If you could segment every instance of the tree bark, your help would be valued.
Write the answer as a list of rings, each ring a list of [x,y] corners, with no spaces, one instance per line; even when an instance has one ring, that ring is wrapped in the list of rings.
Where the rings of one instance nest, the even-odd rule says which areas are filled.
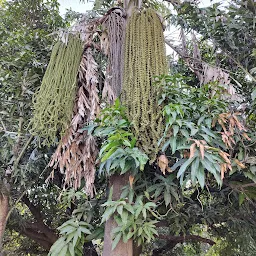
[[[159,239],[167,240],[169,242],[163,247],[154,249],[152,255],[155,256],[163,255],[172,250],[178,243],[191,242],[198,242],[207,243],[212,246],[216,243],[212,240],[196,235],[178,236],[163,235],[159,235]]]
[[[2,253],[3,239],[5,230],[7,222],[7,218],[9,209],[9,190],[6,185],[2,182],[1,181],[0,188],[0,255],[2,255],[3,251]]]
[[[55,231],[49,227],[44,223],[44,218],[41,213],[40,209],[31,203],[27,196],[23,196],[22,200],[27,206],[32,214],[35,220],[35,222],[27,222],[24,227],[20,232],[24,235],[30,238],[42,246],[44,249],[49,250],[53,244],[58,238],[58,237]]]
[[[114,250],[112,250],[112,232],[111,232],[117,225],[112,216],[106,223],[105,226],[104,241],[103,256],[133,256],[133,240],[131,239],[126,243],[123,242],[122,237]],[[112,187],[113,185],[113,195],[112,200],[116,200],[120,199],[120,197],[122,190],[123,186],[125,186],[128,182],[129,173],[124,174],[126,175],[118,175],[116,174],[111,176],[110,179],[109,186]]]
[[[8,210],[9,206],[9,197],[5,195],[1,195],[3,196],[0,196],[0,254],[2,251],[3,239],[6,225],[7,221]]]

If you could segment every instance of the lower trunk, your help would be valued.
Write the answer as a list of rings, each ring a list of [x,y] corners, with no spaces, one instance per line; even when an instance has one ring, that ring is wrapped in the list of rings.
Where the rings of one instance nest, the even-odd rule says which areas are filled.
[[[2,253],[3,239],[6,225],[7,221],[8,210],[9,206],[9,197],[6,195],[2,194],[1,196],[0,194],[0,254]]]
[[[116,226],[117,225],[113,218],[112,217],[106,222],[105,226],[104,241],[103,255],[101,256],[133,256],[133,240],[131,239],[126,243],[124,243],[121,239],[114,250],[112,250],[112,231]],[[118,200],[120,197],[122,190],[123,186],[127,185],[129,178],[128,179],[129,175],[128,173],[124,175],[112,175],[110,179],[110,187],[113,186],[113,200]]]

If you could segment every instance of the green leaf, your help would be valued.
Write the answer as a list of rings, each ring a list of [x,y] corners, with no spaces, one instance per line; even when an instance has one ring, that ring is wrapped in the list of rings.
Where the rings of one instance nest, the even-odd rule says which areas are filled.
[[[203,126],[201,127],[202,131],[203,131],[208,135],[212,137],[212,138],[216,138],[216,135],[209,129]]]
[[[123,143],[125,146],[130,147],[131,147],[131,144],[128,140],[124,140]]]
[[[86,240],[88,241],[92,241],[94,239],[101,239],[104,235],[104,229],[101,227],[97,228],[90,234],[91,235],[86,236]]]
[[[187,138],[189,138],[189,132],[187,130],[183,129],[180,130],[183,136]]]
[[[244,193],[239,193],[239,205],[240,207],[243,203],[246,197]]]
[[[127,204],[123,207],[132,214],[134,214],[134,210],[132,206],[129,204]]]
[[[155,199],[161,194],[164,188],[162,187],[164,186],[157,186],[159,187],[155,190],[154,197]]]
[[[170,145],[172,150],[172,154],[174,154],[176,150],[176,142],[177,138],[175,137],[171,137],[170,140]]]
[[[179,126],[180,128],[182,125],[182,120],[178,119],[177,118],[176,122]]]
[[[72,243],[69,243],[68,245],[68,249],[71,256],[75,256],[75,251],[74,247]]]
[[[128,216],[128,212],[127,211],[123,211],[123,212],[121,216],[122,221],[125,225],[127,222]]]
[[[89,135],[92,134],[93,131],[96,126],[97,128],[97,125],[96,124],[93,124],[86,126],[78,131],[83,131],[87,130],[87,131]]]
[[[66,245],[68,244],[64,245],[58,255],[61,256],[66,256],[66,254],[68,249],[68,245]]]
[[[66,226],[60,229],[60,234],[68,234],[74,232],[76,229],[76,227],[69,225],[67,226]]]
[[[166,190],[165,189],[164,198],[164,199],[166,207],[171,203],[171,197],[170,193]]]
[[[115,238],[112,243],[112,249],[113,251],[116,247],[121,238],[122,233],[118,233],[115,237]]]
[[[114,207],[110,207],[108,208],[107,208],[102,217],[101,224],[108,220],[114,212]]]
[[[167,140],[164,144],[162,148],[162,150],[164,153],[170,144],[170,140]]]
[[[174,125],[172,126],[173,130],[173,134],[175,138],[179,130],[179,126],[178,125]]]
[[[134,232],[129,231],[127,235],[127,240],[131,239],[134,234]]]
[[[99,153],[99,157],[101,157],[104,152],[106,151],[106,152],[112,148],[115,148],[120,145],[120,142],[118,141],[113,141],[109,143],[108,143],[102,147]]]
[[[142,211],[143,207],[144,206],[139,205],[141,206],[137,206],[139,207],[137,208],[135,214],[135,218],[139,218],[138,217]]]
[[[195,156],[189,159],[184,163],[182,164],[178,172],[177,177],[178,179],[182,174],[183,176],[186,170],[195,158]]]
[[[210,161],[208,161],[205,157],[204,159],[200,159],[202,164],[205,168],[206,170],[214,174],[215,172],[216,174],[216,170]]]
[[[116,151],[117,151],[117,147],[113,147],[115,148],[112,148],[106,153],[102,156],[101,161],[102,162],[104,162],[109,159],[110,156]]]
[[[193,185],[197,184],[196,183],[196,172],[198,171],[199,165],[199,163],[200,161],[198,156],[195,160],[195,161],[192,162],[191,169],[191,180]]]
[[[113,187],[112,185],[109,191],[108,200],[108,201],[112,201],[113,193]]]
[[[73,240],[75,233],[76,235],[76,229],[75,231],[69,234],[66,238],[66,243],[68,243],[72,240]]]
[[[123,205],[120,205],[117,207],[117,211],[119,215],[122,215],[123,211],[123,207],[125,207]]]
[[[155,208],[156,206],[156,204],[152,202],[147,202],[144,206],[144,208],[148,209],[149,211],[150,209],[151,208]]]
[[[128,199],[129,203],[132,203],[134,196],[134,190],[132,189],[131,188],[129,192]]]
[[[130,143],[131,144],[131,148],[134,148],[135,145],[137,140],[135,139],[137,138],[133,138]]]
[[[254,101],[256,98],[256,89],[254,89],[251,95],[252,100]]]
[[[50,252],[54,252],[55,254],[60,252],[63,246],[66,244],[65,237],[60,237],[52,246],[50,250]]]
[[[171,168],[174,172],[179,166],[180,166],[188,160],[186,159],[182,159],[180,160],[174,164]]]
[[[143,217],[146,221],[147,216],[146,209],[144,207],[142,210]]]
[[[196,176],[201,187],[203,190],[205,183],[205,177],[204,168],[200,167],[199,167],[198,171],[196,172]]]
[[[79,227],[81,231],[85,234],[90,235],[91,233],[92,232],[88,229],[84,227],[80,227],[82,226]]]

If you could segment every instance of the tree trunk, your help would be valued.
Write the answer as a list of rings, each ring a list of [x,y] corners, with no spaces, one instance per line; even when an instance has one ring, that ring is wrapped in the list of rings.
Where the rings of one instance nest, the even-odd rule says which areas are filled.
[[[103,256],[133,256],[133,240],[131,239],[126,243],[123,242],[122,237],[121,239],[114,250],[112,250],[112,232],[111,232],[117,225],[112,216],[106,223],[105,226],[104,241]],[[110,177],[110,181],[109,183],[110,187],[113,186],[113,200],[117,200],[121,198],[120,197],[122,190],[123,186],[125,186],[128,182],[129,173],[128,173],[124,175],[113,175]]]
[[[6,225],[7,221],[7,218],[9,206],[9,196],[4,194],[0,195],[0,256],[2,253],[3,239]]]

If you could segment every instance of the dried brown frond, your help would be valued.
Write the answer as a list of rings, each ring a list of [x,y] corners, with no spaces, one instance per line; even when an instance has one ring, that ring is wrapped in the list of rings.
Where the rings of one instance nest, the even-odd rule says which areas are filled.
[[[81,129],[85,123],[88,123],[96,118],[99,112],[99,103],[98,90],[97,86],[98,82],[97,74],[98,66],[94,59],[92,50],[89,46],[84,52],[80,66],[78,76],[78,81],[79,87],[74,108],[73,116],[69,130],[66,133],[52,157],[51,161],[49,165],[55,169],[59,166],[61,174],[64,174],[64,186],[74,187],[76,189],[80,188],[82,179],[85,179],[85,191],[92,197],[94,192],[95,167],[98,151],[96,140],[92,135],[87,134],[87,131],[82,131]]]

